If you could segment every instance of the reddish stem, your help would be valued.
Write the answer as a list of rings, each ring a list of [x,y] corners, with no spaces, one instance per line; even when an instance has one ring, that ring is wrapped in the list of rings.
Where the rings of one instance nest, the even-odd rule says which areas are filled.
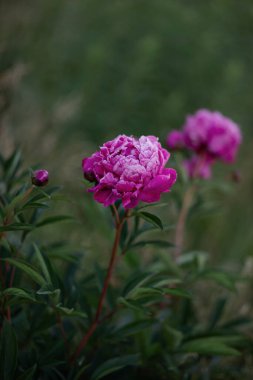
[[[13,210],[11,208],[7,214],[4,219],[3,222],[3,226],[8,226],[12,221],[14,215],[11,214],[13,214]],[[29,196],[32,192],[35,187],[32,185],[31,187],[27,189],[23,195],[22,199],[19,201],[24,203],[28,198]],[[6,232],[1,232],[0,235],[0,239],[5,236]]]
[[[26,190],[23,196],[22,201],[23,203],[27,200],[29,196],[35,188],[35,187],[33,184],[31,187]]]
[[[192,204],[196,189],[194,182],[193,183],[186,191],[184,195],[182,207],[180,211],[176,228],[175,238],[175,242],[174,259],[177,260],[180,255],[181,255],[183,247],[186,221],[188,214],[190,208]],[[194,171],[192,178],[193,181],[199,178],[202,167],[205,164],[206,156],[204,152],[203,154],[201,154],[197,165]]]
[[[181,210],[180,211],[176,228],[175,239],[175,246],[174,255],[175,261],[179,257],[182,251],[183,247],[184,240],[185,226],[187,216],[192,203],[193,197],[194,197],[195,187],[194,185],[190,186],[185,193]]]
[[[9,286],[10,288],[14,285],[13,284],[15,273],[15,268],[12,268],[11,274],[10,277],[10,281]],[[11,321],[11,309],[9,305],[7,308],[7,317],[8,321]]]
[[[7,319],[10,323],[11,321],[11,310],[9,305],[7,308]]]
[[[59,327],[61,334],[63,338],[64,343],[67,354],[69,354],[70,350],[68,345],[68,341],[64,327],[62,319],[60,314],[56,311],[56,317],[57,323]]]
[[[6,316],[8,321],[11,321],[11,310],[9,305],[7,308]],[[5,275],[7,280],[7,276],[10,269],[10,266],[8,262],[5,262]]]
[[[17,268],[13,267],[11,273],[9,287],[11,288],[13,285],[15,274],[16,269]]]
[[[4,290],[5,284],[5,280],[2,269],[2,263],[0,263],[0,278],[2,287]]]
[[[116,260],[118,247],[120,240],[122,228],[125,218],[120,221],[117,211],[115,207],[114,212],[116,211],[115,215],[116,223],[116,232],[110,260],[103,286],[103,288],[99,300],[96,312],[95,317],[90,327],[87,332],[83,337],[72,357],[71,360],[72,363],[77,359],[81,352],[84,348],[95,331],[99,323],[100,316],[102,311],[107,292]]]

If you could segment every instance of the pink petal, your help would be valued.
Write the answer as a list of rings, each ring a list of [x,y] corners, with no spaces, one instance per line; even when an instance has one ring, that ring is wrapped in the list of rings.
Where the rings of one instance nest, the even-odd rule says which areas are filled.
[[[106,207],[114,203],[119,198],[113,194],[112,189],[98,189],[94,194],[94,199],[100,203],[101,203]]]
[[[156,202],[160,200],[160,193],[151,192],[147,191],[144,191],[141,193],[140,200],[144,202],[151,203]]]

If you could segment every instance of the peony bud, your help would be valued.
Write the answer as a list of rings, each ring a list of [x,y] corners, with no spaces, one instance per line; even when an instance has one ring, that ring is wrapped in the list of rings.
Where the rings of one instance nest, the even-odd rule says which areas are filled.
[[[34,185],[40,187],[46,186],[48,182],[48,171],[43,169],[38,170],[34,171],[31,178],[33,186]]]

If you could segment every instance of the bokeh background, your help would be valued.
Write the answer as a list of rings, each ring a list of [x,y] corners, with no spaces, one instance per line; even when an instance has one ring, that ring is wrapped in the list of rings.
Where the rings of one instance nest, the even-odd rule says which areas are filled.
[[[237,162],[233,167],[218,165],[215,170],[215,181],[224,181],[233,185],[218,191],[204,186],[203,193],[207,198],[205,209],[195,215],[188,224],[189,228],[187,246],[209,251],[217,263],[234,261],[240,266],[253,252],[252,216],[253,164],[253,0],[106,0],[0,0],[0,141],[1,151],[8,155],[16,145],[22,149],[27,167],[39,162],[50,171],[52,183],[64,184],[64,192],[72,201],[65,207],[74,213],[79,221],[67,238],[77,241],[80,246],[92,251],[91,245],[106,249],[108,228],[105,222],[105,211],[91,200],[91,195],[85,194],[80,167],[82,157],[89,154],[105,141],[121,133],[138,135],[145,134],[156,134],[164,144],[169,130],[181,127],[186,115],[204,107],[220,111],[238,123],[242,128],[244,139]],[[240,183],[232,183],[231,170],[240,171]]]

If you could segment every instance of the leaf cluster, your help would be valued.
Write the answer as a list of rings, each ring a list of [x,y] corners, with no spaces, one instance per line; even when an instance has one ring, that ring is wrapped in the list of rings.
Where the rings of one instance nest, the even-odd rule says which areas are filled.
[[[0,158],[1,171],[0,240],[0,378],[4,380],[63,379],[71,380],[86,379],[161,379],[204,379],[203,374],[215,377],[218,368],[224,379],[229,370],[234,377],[242,366],[242,357],[252,352],[252,342],[244,332],[251,323],[249,318],[238,315],[228,315],[226,311],[230,301],[236,294],[238,282],[246,280],[220,269],[209,267],[207,253],[198,251],[183,253],[176,264],[172,259],[173,244],[167,240],[167,231],[174,226],[164,227],[162,220],[144,207],[139,207],[124,222],[120,244],[119,265],[108,290],[104,307],[96,330],[78,360],[73,363],[71,357],[80,340],[93,321],[106,272],[105,268],[97,262],[92,270],[82,269],[83,254],[62,241],[53,243],[33,238],[33,232],[42,228],[51,228],[52,224],[70,219],[65,215],[46,215],[57,198],[58,188],[50,187],[40,190],[26,183],[27,171],[22,172],[21,157],[17,150],[9,159]],[[204,318],[200,312],[200,287],[210,299]],[[150,245],[156,253],[150,258],[145,258]],[[210,281],[214,287],[215,297],[211,299]],[[160,233],[158,238],[150,238],[156,231]],[[117,204],[119,215],[124,211]],[[233,366],[226,365],[233,357]]]

